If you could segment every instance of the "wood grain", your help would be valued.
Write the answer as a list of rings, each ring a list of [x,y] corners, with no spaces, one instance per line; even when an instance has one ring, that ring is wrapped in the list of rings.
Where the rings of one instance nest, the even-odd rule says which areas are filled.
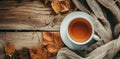
[[[4,30],[12,30],[10,29],[15,30],[58,30],[59,32],[59,29],[61,22],[63,19],[65,15],[60,15],[62,14],[55,15],[52,9],[49,7],[44,6],[41,2],[37,1],[30,2],[26,2],[18,3],[14,1],[15,2],[11,1],[2,1],[0,5],[0,31],[1,29]]]
[[[20,48],[25,47],[30,48],[34,46],[35,48],[37,46],[38,47],[42,46],[42,41],[41,32],[0,32],[0,40],[3,40],[5,42],[10,42],[15,45],[16,50],[17,49],[22,49]]]

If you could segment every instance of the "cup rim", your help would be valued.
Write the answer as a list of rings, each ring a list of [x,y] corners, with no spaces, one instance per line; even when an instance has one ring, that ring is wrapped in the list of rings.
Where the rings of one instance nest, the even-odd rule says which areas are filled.
[[[93,38],[93,34],[94,34],[94,28],[92,23],[92,17],[88,14],[84,12],[72,12],[72,13],[70,13],[68,16],[72,14],[75,15],[75,16],[72,17],[72,19],[70,21],[67,27],[66,31],[67,30],[67,36],[71,42],[75,43],[75,44],[78,44],[78,45],[83,45],[89,42],[89,41],[91,41],[92,38]],[[89,38],[88,38],[89,39],[83,42],[77,42],[72,39],[69,34],[68,28],[71,22],[75,19],[77,18],[82,18],[89,22],[92,28],[92,32]],[[80,15],[76,15],[76,13],[84,14],[84,17],[82,17],[83,15],[81,16]],[[67,16],[66,16],[67,19]],[[89,18],[88,18],[89,17]],[[89,19],[89,20],[88,20]],[[91,20],[91,21],[90,20]]]

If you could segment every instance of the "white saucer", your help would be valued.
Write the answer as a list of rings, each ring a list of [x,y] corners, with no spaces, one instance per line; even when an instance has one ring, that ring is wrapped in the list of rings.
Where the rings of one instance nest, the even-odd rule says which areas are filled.
[[[79,50],[85,48],[82,46],[81,48],[81,45],[73,44],[75,43],[71,42],[67,36],[67,28],[69,24],[70,21],[73,21],[71,20],[77,17],[81,17],[83,15],[80,15],[84,13],[82,12],[73,12],[71,13],[64,18],[61,24],[60,29],[60,33],[62,40],[66,46],[73,50]]]

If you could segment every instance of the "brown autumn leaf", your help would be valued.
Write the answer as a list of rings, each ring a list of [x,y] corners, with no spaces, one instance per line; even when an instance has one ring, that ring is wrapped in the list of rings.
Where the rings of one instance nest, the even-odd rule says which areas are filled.
[[[50,37],[51,35],[51,33],[49,32],[45,32],[42,34],[44,39],[48,41],[52,41],[54,40]]]
[[[43,54],[42,52],[43,59],[50,59],[51,54],[50,54],[46,48],[43,48]]]
[[[43,46],[45,46],[47,48],[48,52],[52,54],[56,54],[59,50],[59,49],[63,47],[64,44],[63,43],[59,33],[57,32],[43,32]],[[47,37],[48,37],[48,38],[47,39]]]
[[[55,12],[56,13],[64,12],[69,11],[70,7],[70,3],[71,5],[70,0],[52,0],[52,1],[51,5],[53,9]]]
[[[58,52],[60,48],[55,46],[56,45],[48,45],[47,48],[48,52],[53,53],[51,54],[56,54]]]
[[[48,52],[45,48],[35,47],[33,48],[31,48],[30,51],[30,55],[31,59],[49,59],[50,57],[49,53]]]
[[[52,41],[43,40],[43,44],[44,46],[54,44]]]
[[[6,42],[5,49],[6,54],[10,56],[10,57],[14,54],[15,50],[15,49],[14,45],[9,42],[7,44]]]
[[[70,7],[70,0],[62,0],[60,4],[61,4],[61,8],[62,8],[61,12],[64,12],[69,11]]]
[[[51,33],[49,32],[44,32],[42,33],[43,37],[43,45],[46,45],[53,44],[53,40],[51,36]]]
[[[63,45],[64,45],[60,36],[60,33],[54,32],[53,33],[54,44],[59,47],[63,47]]]
[[[42,55],[42,49],[40,48],[35,47],[37,48],[31,48],[30,51],[30,55],[31,59],[41,59],[42,57],[41,53]]]
[[[58,0],[52,0],[52,1],[51,5],[53,9],[55,12],[56,13],[60,13],[61,12],[61,8],[60,3]]]

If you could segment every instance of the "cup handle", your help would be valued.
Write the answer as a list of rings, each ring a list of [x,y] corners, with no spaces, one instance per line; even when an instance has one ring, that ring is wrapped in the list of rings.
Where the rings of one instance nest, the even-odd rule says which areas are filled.
[[[100,40],[100,36],[99,38],[98,36],[94,34],[93,38],[97,41],[98,41]]]

